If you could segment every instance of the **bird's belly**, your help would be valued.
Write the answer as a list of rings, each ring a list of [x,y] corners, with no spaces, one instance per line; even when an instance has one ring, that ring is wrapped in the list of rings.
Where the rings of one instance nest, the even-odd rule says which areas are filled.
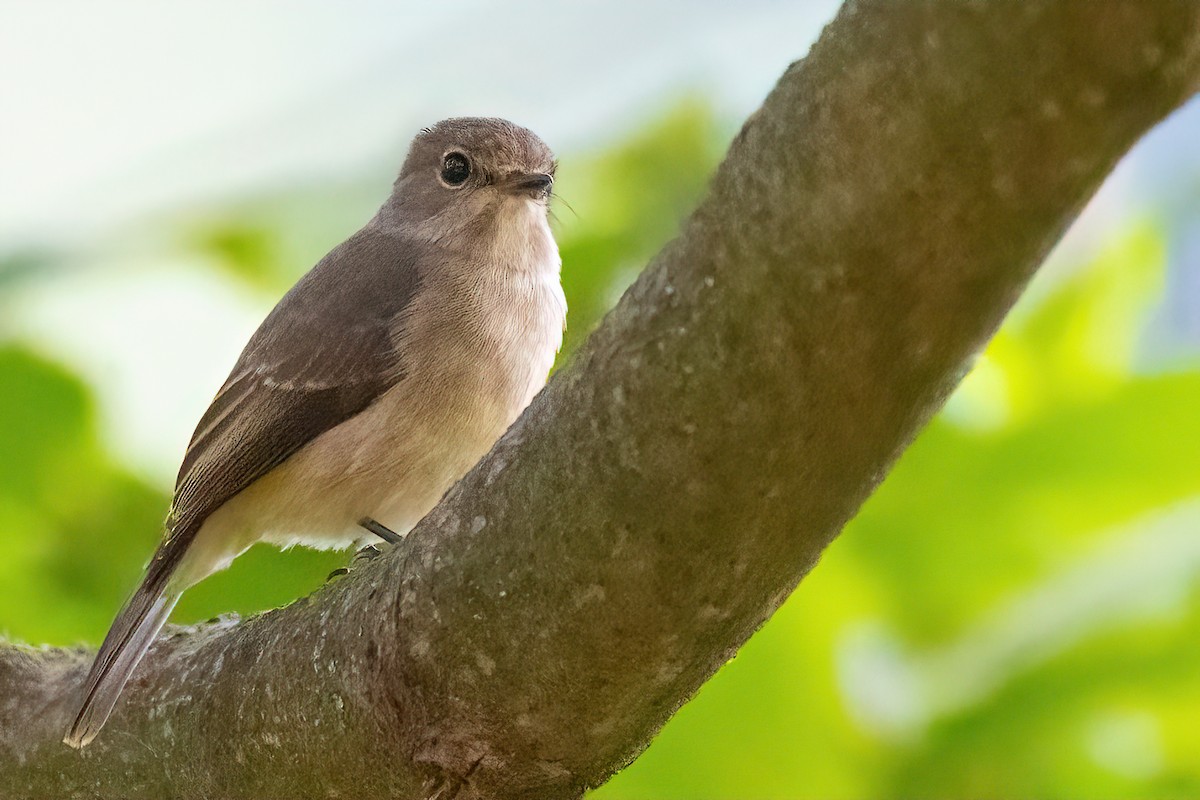
[[[555,273],[521,281],[513,280],[480,294],[489,306],[473,317],[482,323],[464,327],[463,319],[445,317],[446,303],[415,304],[409,327],[426,340],[407,342],[406,351],[422,357],[405,362],[406,376],[364,411],[320,435],[262,478],[225,503],[205,522],[189,550],[180,580],[187,586],[224,567],[257,540],[285,547],[299,544],[322,549],[337,549],[376,540],[358,524],[368,516],[402,535],[408,532],[494,444],[544,384],[561,340],[565,306]]]
[[[449,487],[465,474],[503,432],[519,409],[509,418],[483,414],[465,414],[454,408],[437,409],[397,387],[361,414],[323,435],[257,484],[247,501],[254,505],[259,538],[283,546],[298,544],[323,548],[338,548],[373,539],[357,523],[369,516],[400,534],[407,533],[436,503]],[[422,413],[414,413],[414,406],[427,405]]]
[[[553,358],[553,347],[547,353],[525,350],[522,362],[487,365],[475,360],[473,375],[409,375],[360,414],[317,437],[288,460],[223,505],[204,524],[189,552],[188,585],[227,566],[237,555],[259,540],[286,547],[299,544],[320,549],[338,549],[377,540],[358,524],[363,517],[371,517],[401,535],[406,534],[487,451],[517,417],[543,383]]]

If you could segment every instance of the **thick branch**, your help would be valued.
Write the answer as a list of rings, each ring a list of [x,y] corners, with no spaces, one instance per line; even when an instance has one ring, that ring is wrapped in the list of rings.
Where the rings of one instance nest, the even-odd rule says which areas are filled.
[[[0,793],[7,797],[423,797],[573,797],[635,757],[663,723],[779,605],[941,402],[1074,214],[1131,144],[1200,85],[1200,5],[1189,2],[1004,0],[982,3],[864,1],[848,4],[805,61],[794,65],[736,139],[702,206],[521,421],[400,548],[301,602],[251,620],[185,630],[157,645],[101,739],[80,754],[58,744],[88,656],[78,652],[0,651]]]

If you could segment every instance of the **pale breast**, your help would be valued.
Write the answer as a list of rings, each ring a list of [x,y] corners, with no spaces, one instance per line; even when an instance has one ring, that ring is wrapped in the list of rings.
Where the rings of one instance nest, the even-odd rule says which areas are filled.
[[[478,254],[486,263],[452,260],[434,266],[405,315],[397,341],[405,376],[365,411],[326,432],[218,511],[205,527],[239,532],[201,538],[242,543],[237,550],[260,538],[283,545],[298,543],[320,547],[344,547],[364,535],[357,521],[369,515],[400,533],[407,532],[489,449],[520,414],[544,384],[562,340],[566,306],[559,278],[559,256],[541,210],[518,209],[488,252]]]
[[[402,352],[421,354],[409,361],[411,371],[397,388],[393,403],[381,403],[378,413],[389,418],[383,425],[397,434],[392,440],[391,472],[408,477],[394,482],[395,490],[379,502],[378,515],[399,524],[414,524],[454,482],[463,476],[491,447],[523,411],[545,383],[562,340],[566,308],[559,277],[557,249],[550,249],[540,264],[499,265],[475,271],[466,285],[447,283],[442,303],[435,303],[436,292],[428,295],[429,304],[414,310],[410,337]],[[374,450],[374,444],[364,442],[364,449]]]
[[[479,341],[477,345],[483,393],[494,393],[505,417],[515,418],[544,384],[562,342],[565,302],[557,274],[524,272],[512,274],[491,287],[483,288],[480,294]]]
[[[471,262],[456,270],[451,264],[443,274],[431,279],[430,291],[414,312],[411,331],[399,349],[415,356],[414,370],[423,372],[430,385],[440,386],[448,397],[469,399],[476,406],[470,410],[485,435],[493,439],[505,430],[544,384],[562,340],[567,308],[560,281],[560,259],[543,210],[532,203],[513,203],[497,221],[498,232],[485,252],[471,254]]]

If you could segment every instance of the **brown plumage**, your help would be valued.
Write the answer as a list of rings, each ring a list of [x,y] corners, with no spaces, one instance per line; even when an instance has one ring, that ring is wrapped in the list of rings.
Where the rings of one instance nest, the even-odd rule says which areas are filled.
[[[548,148],[530,131],[499,119],[455,119],[425,130],[415,139],[390,197],[370,223],[325,257],[288,292],[256,332],[195,430],[180,470],[165,534],[137,591],[116,618],[87,678],[80,710],[64,741],[81,748],[99,732],[131,674],[184,590],[229,562],[256,541],[340,548],[370,537],[357,523],[367,516],[400,533],[408,531],[513,421],[543,383],[561,339],[566,310],[558,280],[559,258],[545,218],[554,160]]]

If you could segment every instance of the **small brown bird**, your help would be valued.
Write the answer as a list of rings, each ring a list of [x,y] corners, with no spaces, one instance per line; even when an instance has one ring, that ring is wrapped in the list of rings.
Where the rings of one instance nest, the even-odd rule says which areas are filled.
[[[286,294],[251,338],[230,375],[199,422],[183,460],[163,538],[139,586],[112,625],[87,678],[81,707],[64,741],[75,748],[87,745],[103,727],[129,678],[185,589],[228,565],[256,541],[339,549],[380,536],[392,540],[407,532],[483,456],[543,386],[562,338],[567,308],[560,283],[560,258],[546,218],[556,164],[549,148],[529,130],[500,119],[460,118],[441,122],[416,136],[389,198],[368,224],[327,255]]]

